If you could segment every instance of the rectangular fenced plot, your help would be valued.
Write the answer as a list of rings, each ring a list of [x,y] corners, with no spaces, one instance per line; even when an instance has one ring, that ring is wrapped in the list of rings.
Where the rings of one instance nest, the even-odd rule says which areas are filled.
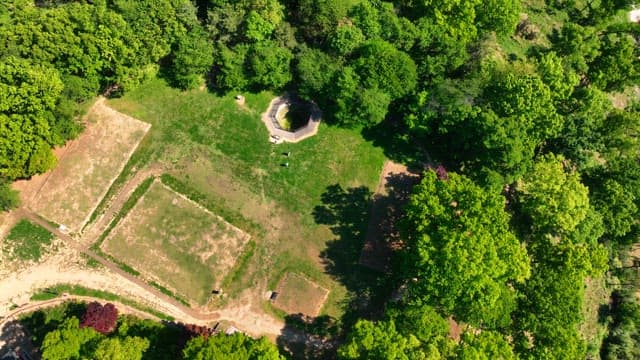
[[[118,176],[141,140],[150,128],[149,124],[120,113],[106,106],[99,100],[88,113],[86,129],[79,138],[73,141],[61,158],[58,165],[47,177],[43,185],[28,205],[36,212],[48,219],[65,226],[75,232],[80,231],[113,182]]]
[[[154,281],[201,306],[206,302],[211,291],[218,288],[242,251],[250,236],[194,202],[155,181],[126,217],[115,227],[102,245],[103,250],[120,261],[133,267],[149,280]]]

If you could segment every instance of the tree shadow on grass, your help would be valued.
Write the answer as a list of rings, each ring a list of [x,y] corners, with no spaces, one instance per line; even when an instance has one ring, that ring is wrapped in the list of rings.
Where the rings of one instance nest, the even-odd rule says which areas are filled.
[[[386,157],[395,162],[404,164],[411,168],[424,168],[424,164],[428,163],[428,156],[416,140],[412,138],[405,126],[401,123],[397,121],[385,121],[377,125],[365,128],[361,132],[363,137],[367,140],[372,142],[374,146],[382,148]]]
[[[385,180],[385,193],[375,195],[366,187],[354,187],[345,189],[339,184],[330,185],[321,196],[322,204],[314,208],[313,215],[316,223],[329,226],[335,238],[327,242],[327,248],[320,254],[327,273],[346,287],[349,293],[343,305],[345,312],[340,320],[325,316],[313,318],[298,314],[290,314],[285,319],[286,324],[282,335],[277,340],[278,345],[283,352],[291,355],[295,359],[308,359],[312,358],[327,359],[335,358],[337,345],[344,334],[340,330],[348,329],[360,318],[376,319],[383,315],[386,302],[396,288],[391,267],[391,258],[394,248],[400,241],[397,223],[402,215],[403,207],[410,195],[412,187],[420,180],[416,173],[389,173]],[[374,245],[370,252],[362,250],[367,240]]]
[[[373,194],[369,189],[363,186],[345,189],[336,184],[328,187],[321,197],[322,205],[317,206],[313,212],[316,223],[329,226],[336,238],[327,242],[327,248],[320,254],[325,267],[325,271],[346,287],[350,295],[345,304],[345,314],[342,320],[344,326],[348,327],[361,317],[375,317],[381,314],[384,302],[390,292],[388,284],[388,274],[361,265],[360,258],[368,227],[372,208]]]
[[[359,260],[368,225],[372,198],[372,192],[365,186],[344,189],[340,184],[328,186],[321,197],[322,205],[314,207],[313,214],[316,224],[328,225],[336,238],[327,242],[327,248],[320,254],[327,273],[347,288],[349,294],[343,305],[346,312],[340,320],[325,316],[313,318],[300,314],[288,314],[285,319],[285,327],[277,340],[280,350],[294,359],[335,359],[337,344],[342,335],[338,329],[349,329],[358,318],[380,315],[387,292],[385,286],[386,278],[384,274],[360,265]]]
[[[336,357],[336,351],[337,345],[336,336],[338,335],[339,325],[338,321],[330,316],[324,315],[316,317],[311,317],[301,314],[290,314],[285,317],[285,328],[276,341],[281,353],[288,354],[290,358],[297,359],[332,359]]]

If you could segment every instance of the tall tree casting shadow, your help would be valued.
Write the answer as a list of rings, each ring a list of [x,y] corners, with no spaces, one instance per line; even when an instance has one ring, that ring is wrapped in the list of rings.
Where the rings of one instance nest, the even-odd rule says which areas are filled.
[[[386,274],[365,267],[360,264],[360,258],[365,239],[370,217],[373,195],[369,189],[363,186],[345,189],[337,183],[328,187],[321,197],[322,205],[316,206],[313,212],[316,223],[328,225],[336,238],[327,242],[327,247],[321,255],[327,273],[332,276],[346,287],[350,294],[345,305],[345,315],[342,320],[344,325],[348,326],[360,317],[372,317],[379,313],[389,292]]]
[[[401,241],[396,224],[402,215],[404,206],[410,195],[412,187],[418,182],[420,177],[416,173],[402,172],[386,174],[384,193],[374,194],[365,186],[345,188],[338,184],[330,185],[321,196],[322,204],[314,208],[313,215],[316,223],[329,226],[335,238],[327,242],[327,248],[320,254],[327,273],[347,288],[349,294],[344,303],[345,314],[339,320],[324,316],[313,318],[300,314],[290,314],[285,318],[286,325],[282,335],[277,340],[279,348],[295,359],[319,358],[326,359],[335,358],[337,346],[342,336],[341,330],[349,329],[359,318],[377,319],[382,315],[386,302],[396,288],[391,263],[394,249]]]

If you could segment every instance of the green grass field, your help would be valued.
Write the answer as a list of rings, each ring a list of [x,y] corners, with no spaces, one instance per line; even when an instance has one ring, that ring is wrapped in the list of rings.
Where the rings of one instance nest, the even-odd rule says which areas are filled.
[[[330,185],[338,184],[345,188],[363,186],[372,190],[376,187],[380,171],[385,159],[382,149],[375,147],[363,138],[358,130],[348,130],[321,124],[318,135],[296,144],[271,145],[268,141],[268,133],[259,115],[266,110],[269,102],[275,95],[271,93],[245,94],[246,106],[236,105],[232,94],[221,97],[205,91],[182,92],[168,87],[160,78],[148,82],[119,99],[110,100],[109,104],[120,111],[152,124],[152,127],[125,171],[152,163],[160,163],[169,174],[207,197],[207,202],[215,203],[259,225],[264,231],[251,232],[257,244],[253,256],[247,261],[245,272],[225,290],[232,297],[244,289],[265,282],[274,286],[287,271],[304,273],[320,285],[331,291],[324,312],[337,316],[341,314],[347,289],[326,272],[320,255],[336,237],[327,226],[317,224],[313,215],[314,207],[322,203],[321,197]],[[290,157],[283,156],[284,152],[292,152]],[[289,162],[289,168],[281,166],[285,162]],[[243,226],[228,220],[233,224],[246,230]],[[354,242],[364,241],[360,236]]]
[[[4,242],[2,249],[3,254],[8,260],[31,261],[39,261],[54,238],[54,235],[40,226],[32,223],[27,220],[22,220],[11,229]]]
[[[240,255],[248,239],[248,235],[242,231],[229,225],[220,218],[199,207],[156,181],[121,222],[117,225],[102,245],[102,250],[122,262],[128,264],[148,278],[152,279],[201,305],[205,304],[212,289],[217,289]]]

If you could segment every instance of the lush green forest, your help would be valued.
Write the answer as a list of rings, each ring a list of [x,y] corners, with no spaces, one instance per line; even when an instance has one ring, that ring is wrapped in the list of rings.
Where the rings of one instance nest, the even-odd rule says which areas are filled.
[[[447,171],[426,171],[408,203],[401,226],[403,247],[395,253],[387,287],[402,290],[401,301],[387,303],[386,310],[340,321],[338,359],[586,359],[629,359],[638,358],[640,309],[635,295],[640,282],[626,260],[630,246],[638,242],[640,206],[640,102],[632,96],[614,104],[613,97],[629,95],[640,80],[640,25],[628,21],[629,0],[396,0],[197,0],[131,0],[55,1],[7,0],[0,4],[0,208],[16,207],[18,198],[8,185],[13,181],[41,173],[57,165],[51,148],[77,136],[83,129],[78,119],[83,103],[100,94],[119,96],[149,78],[160,76],[179,89],[193,89],[205,84],[211,92],[289,90],[318,103],[331,126],[355,128],[378,141],[389,158],[415,167],[425,165],[429,155]],[[84,328],[70,316],[43,339],[52,349],[55,339],[77,338],[80,350],[85,342],[93,344],[90,351],[107,351],[119,347],[137,351],[137,358],[154,347],[129,326],[106,340]],[[581,332],[586,280],[604,277],[618,285],[604,320],[609,331],[599,343],[588,343]],[[270,352],[266,343],[241,337],[194,339],[183,350],[185,358],[212,359],[214,350]],[[450,317],[465,326],[459,342],[448,337]],[[237,358],[259,358],[246,353]]]

